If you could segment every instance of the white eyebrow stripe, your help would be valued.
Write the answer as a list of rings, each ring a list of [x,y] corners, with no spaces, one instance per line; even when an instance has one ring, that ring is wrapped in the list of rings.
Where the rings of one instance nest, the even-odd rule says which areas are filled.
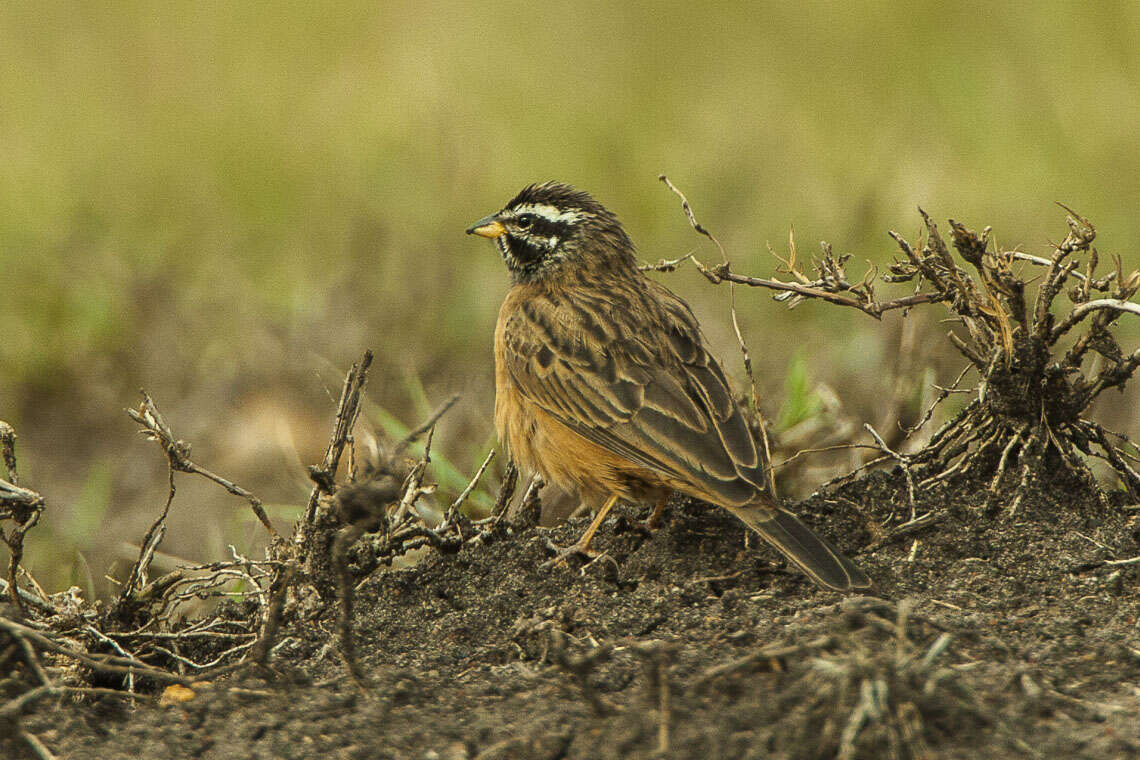
[[[524,204],[510,210],[516,216],[528,213],[534,214],[548,221],[558,223],[572,223],[581,219],[585,215],[578,209],[561,210],[548,204]]]

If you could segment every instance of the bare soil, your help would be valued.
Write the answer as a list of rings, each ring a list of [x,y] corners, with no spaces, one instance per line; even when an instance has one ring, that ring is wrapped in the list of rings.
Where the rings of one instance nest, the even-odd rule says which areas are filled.
[[[431,552],[411,568],[379,568],[360,584],[356,597],[357,650],[372,687],[367,696],[348,677],[338,653],[335,606],[315,600],[292,607],[273,654],[274,674],[233,676],[202,688],[181,704],[41,701],[20,722],[61,758],[199,757],[204,758],[633,758],[1124,758],[1140,756],[1140,565],[1108,562],[1140,556],[1140,510],[1077,483],[1041,472],[1011,518],[1012,493],[1002,493],[984,513],[988,483],[935,484],[920,493],[916,514],[934,513],[933,521],[913,532],[896,532],[912,517],[901,472],[875,474],[792,507],[857,560],[877,581],[873,596],[845,597],[815,588],[721,510],[678,499],[669,506],[665,527],[649,533],[632,508],[607,522],[596,541],[605,556],[591,563],[544,569],[552,543],[567,545],[585,526],[580,520],[558,528],[508,527],[451,555]],[[0,738],[2,757],[33,758],[25,741]]]

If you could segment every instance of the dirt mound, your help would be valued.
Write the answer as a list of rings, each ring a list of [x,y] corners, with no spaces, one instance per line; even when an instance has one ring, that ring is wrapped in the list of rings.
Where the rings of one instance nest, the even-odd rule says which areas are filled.
[[[860,562],[876,581],[875,596],[840,598],[788,569],[728,514],[700,504],[676,500],[664,528],[650,534],[631,511],[610,520],[598,536],[599,559],[566,567],[546,567],[551,543],[568,544],[583,527],[580,521],[554,530],[504,527],[452,554],[429,552],[411,568],[375,570],[356,590],[357,652],[371,687],[367,696],[349,679],[338,653],[335,605],[312,601],[291,607],[273,652],[274,676],[235,675],[195,689],[192,699],[162,707],[150,702],[38,702],[19,724],[65,757],[386,758],[818,758],[1135,757],[1140,751],[1140,597],[1134,590],[1140,563],[1112,562],[1140,555],[1140,511],[1105,500],[1072,482],[1039,483],[1030,489],[1012,520],[1001,509],[1009,494],[988,499],[987,484],[932,485],[922,490],[912,519],[901,472],[875,474],[797,505],[805,519]],[[27,743],[6,737],[0,745],[5,757],[32,757]]]

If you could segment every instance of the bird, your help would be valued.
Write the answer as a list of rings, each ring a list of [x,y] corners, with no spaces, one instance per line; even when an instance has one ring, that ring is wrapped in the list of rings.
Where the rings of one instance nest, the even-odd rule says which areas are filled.
[[[465,232],[493,240],[509,272],[511,285],[499,311],[494,336],[496,432],[516,464],[578,495],[584,503],[602,505],[578,542],[566,550],[588,555],[594,534],[617,501],[654,504],[649,526],[655,527],[670,493],[677,491],[727,509],[819,585],[844,592],[872,585],[866,573],[777,502],[767,489],[766,458],[750,432],[722,368],[710,352],[693,311],[681,298],[639,269],[634,244],[615,215],[585,191],[554,181],[528,185],[499,211],[475,222]]]

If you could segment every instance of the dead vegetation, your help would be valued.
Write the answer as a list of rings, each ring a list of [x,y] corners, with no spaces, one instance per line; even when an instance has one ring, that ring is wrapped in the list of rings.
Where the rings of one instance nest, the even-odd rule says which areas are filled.
[[[892,448],[869,423],[864,426],[880,456],[870,464],[894,461],[904,469],[908,482],[908,499],[913,507],[916,491],[943,480],[987,477],[991,485],[984,512],[993,508],[1000,485],[1009,478],[1017,483],[1015,495],[1003,508],[1007,519],[1015,518],[1027,489],[1037,474],[1063,468],[1085,483],[1095,482],[1087,458],[1104,461],[1132,499],[1140,499],[1140,474],[1132,463],[1140,461],[1129,438],[1087,417],[1089,408],[1105,390],[1124,387],[1140,365],[1140,348],[1126,354],[1113,334],[1113,326],[1124,313],[1140,314],[1140,305],[1130,300],[1140,287],[1140,271],[1126,272],[1120,256],[1114,254],[1109,272],[1100,274],[1101,255],[1093,245],[1097,232],[1090,221],[1066,207],[1068,232],[1048,259],[999,247],[987,227],[979,233],[954,220],[949,220],[956,259],[932,218],[919,208],[926,232],[914,246],[894,230],[890,234],[902,253],[881,277],[873,264],[856,283],[846,273],[851,254],[837,255],[826,241],[808,273],[790,235],[787,256],[772,253],[791,282],[735,274],[721,245],[696,219],[686,198],[662,175],[661,180],[681,198],[685,215],[695,230],[715,242],[724,262],[710,267],[691,255],[687,257],[712,284],[746,285],[780,291],[773,297],[792,308],[811,299],[856,309],[879,320],[885,312],[901,310],[906,317],[915,308],[937,303],[950,312],[948,321],[959,326],[946,336],[968,363],[953,383],[942,389],[917,424],[903,432],[908,439],[930,420],[936,407],[954,393],[968,373],[976,375],[975,397],[913,454],[905,455]],[[912,294],[882,301],[876,291],[879,280],[888,284],[912,283]],[[681,262],[664,262],[651,268],[668,271]],[[1044,272],[1034,295],[1030,287],[1040,268]],[[1068,298],[1067,312],[1060,302],[1062,293]],[[737,330],[746,359],[748,348]]]
[[[0,738],[38,758],[52,757],[42,719],[51,701],[134,706],[185,704],[209,693],[220,717],[231,699],[264,698],[301,722],[342,687],[364,698],[332,713],[385,727],[392,711],[407,708],[411,722],[429,720],[413,694],[429,693],[424,709],[474,714],[435,730],[467,748],[455,757],[747,756],[748,747],[767,746],[776,757],[951,757],[956,741],[1025,757],[1045,757],[1024,736],[1044,715],[1077,711],[1079,720],[1113,724],[1129,713],[1109,684],[1090,698],[1075,693],[1102,674],[1067,673],[1065,684],[1031,667],[1019,647],[979,628],[976,567],[956,564],[984,554],[998,579],[1017,575],[1021,539],[1032,533],[1044,549],[1037,588],[1005,601],[1010,615],[1075,574],[1092,574],[1079,599],[1120,600],[1122,574],[1138,572],[1125,534],[1140,542],[1136,516],[1111,505],[1140,498],[1140,482],[1130,441],[1087,417],[1090,406],[1106,389],[1123,387],[1140,364],[1140,350],[1126,355],[1111,332],[1118,317],[1140,310],[1130,299],[1140,287],[1140,272],[1126,273],[1118,256],[1102,275],[1092,224],[1070,211],[1068,234],[1048,259],[1000,249],[990,237],[951,221],[953,253],[925,212],[925,233],[915,246],[892,232],[902,254],[880,280],[914,287],[908,295],[880,301],[874,268],[855,284],[846,277],[847,262],[825,245],[810,274],[791,243],[781,265],[790,282],[737,275],[727,259],[712,267],[691,256],[649,267],[666,272],[690,259],[710,282],[771,288],[791,307],[814,298],[874,316],[940,303],[956,326],[948,338],[968,363],[952,384],[941,389],[913,426],[893,431],[843,418],[825,440],[792,431],[775,445],[786,466],[838,448],[874,452],[851,473],[825,484],[811,504],[827,534],[875,573],[885,600],[860,596],[835,605],[743,550],[734,528],[690,502],[674,503],[674,525],[651,536],[619,516],[598,560],[566,571],[541,570],[552,537],[534,525],[540,482],[533,478],[513,500],[520,475],[508,462],[491,516],[470,518],[464,505],[493,462],[491,450],[462,492],[433,511],[432,434],[454,398],[396,443],[357,430],[372,356],[369,351],[347,372],[325,457],[308,470],[314,489],[290,537],[278,535],[255,494],[199,465],[147,393],[129,414],[168,461],[166,499],[116,597],[105,602],[82,599],[75,590],[49,595],[21,566],[24,537],[49,504],[19,481],[15,430],[0,422],[0,537],[10,550],[0,617]],[[266,555],[184,567],[151,579],[150,564],[163,539],[181,473],[206,478],[248,503],[268,534]],[[973,373],[973,398],[920,445],[920,432]],[[303,708],[272,684],[294,682],[293,669],[332,674],[316,685],[306,680]],[[499,713],[504,698],[560,715],[562,729],[538,731],[534,712]],[[1097,488],[1088,459],[1101,459],[1123,487],[1123,498]],[[1046,494],[1060,482],[1082,506],[1061,518]],[[1120,673],[1132,673],[1140,652],[1134,641],[1109,650]],[[896,465],[889,492],[856,476],[877,464]],[[915,535],[954,522],[954,534],[919,551]],[[947,581],[911,579],[927,554]],[[321,662],[330,632],[344,668]],[[749,377],[752,368],[732,297],[733,318]],[[1062,554],[1072,533],[1080,537],[1077,560]],[[1001,709],[1012,682],[1021,708]],[[682,201],[692,227],[713,239]],[[464,678],[474,679],[465,698],[454,687]],[[988,667],[1001,671],[996,682],[976,675]],[[1030,272],[1045,273],[1032,295]],[[399,741],[427,742],[413,731]],[[422,455],[408,453],[422,437]]]
[[[476,525],[461,511],[495,454],[491,451],[468,485],[447,508],[442,522],[434,523],[418,509],[418,502],[437,488],[427,481],[434,427],[458,398],[454,396],[405,438],[384,452],[378,436],[370,455],[358,461],[354,435],[373,353],[367,351],[346,377],[327,451],[321,463],[308,469],[314,486],[303,516],[288,539],[276,532],[256,495],[192,461],[190,444],[177,438],[153,399],[144,390],[139,408],[126,410],[146,438],[155,441],[167,459],[169,488],[161,512],[141,541],[139,555],[109,605],[79,598],[75,590],[50,596],[20,565],[24,535],[35,525],[46,503],[38,493],[19,486],[14,430],[0,421],[0,450],[9,478],[0,481],[0,519],[12,523],[0,536],[11,552],[7,581],[1,581],[11,603],[0,610],[0,670],[15,665],[2,690],[12,698],[0,707],[0,721],[18,728],[18,717],[43,698],[62,695],[111,697],[131,701],[165,686],[164,699],[177,700],[195,685],[249,668],[271,673],[270,655],[286,613],[312,596],[337,606],[340,650],[352,677],[367,690],[366,679],[357,664],[352,632],[353,590],[361,578],[425,547],[449,554],[497,529],[516,480],[506,477],[495,514]],[[166,522],[176,495],[176,472],[199,475],[246,500],[269,536],[265,559],[243,557],[231,546],[232,560],[184,567],[151,580],[150,565],[166,531]],[[356,563],[350,563],[348,553],[364,533],[379,534]],[[408,446],[425,434],[428,442],[420,459],[407,457]],[[41,741],[23,731],[20,735],[38,754]]]

